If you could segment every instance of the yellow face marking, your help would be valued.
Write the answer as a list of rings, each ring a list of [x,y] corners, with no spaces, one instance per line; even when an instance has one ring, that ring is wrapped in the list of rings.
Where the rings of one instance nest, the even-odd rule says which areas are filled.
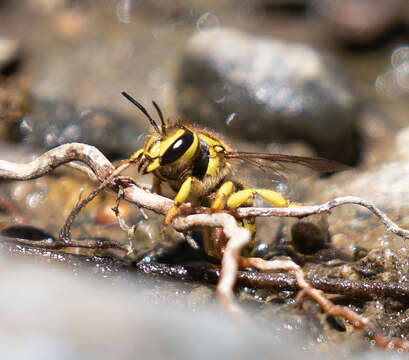
[[[159,158],[154,159],[151,163],[150,163],[146,169],[146,172],[149,173],[153,171],[154,171],[160,167],[160,162]]]
[[[140,149],[134,153],[129,159],[130,163],[131,162],[139,160],[140,156],[144,153],[144,149]]]

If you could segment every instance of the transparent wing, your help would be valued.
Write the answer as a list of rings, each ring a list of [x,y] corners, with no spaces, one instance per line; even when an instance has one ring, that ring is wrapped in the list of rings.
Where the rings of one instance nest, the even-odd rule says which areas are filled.
[[[225,154],[226,158],[238,160],[256,168],[264,173],[268,174],[272,181],[286,182],[289,175],[294,175],[303,177],[310,172],[309,170],[326,173],[336,172],[349,169],[348,166],[328,159],[317,157],[308,157],[284,154],[264,153],[240,152],[230,152]]]

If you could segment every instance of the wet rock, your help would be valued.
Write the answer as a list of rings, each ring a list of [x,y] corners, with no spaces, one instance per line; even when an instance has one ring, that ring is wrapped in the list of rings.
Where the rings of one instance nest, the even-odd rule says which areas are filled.
[[[17,68],[21,60],[21,53],[20,44],[17,40],[10,38],[4,37],[0,37],[0,75],[6,76],[12,74]]]
[[[409,179],[409,163],[406,159],[383,164],[376,168],[361,172],[355,171],[349,171],[320,182],[311,193],[311,202],[320,203],[340,196],[357,196],[372,203],[383,211],[401,226],[409,229],[409,219],[408,215],[409,205],[408,197]],[[382,222],[365,208],[357,205],[345,205],[332,210],[329,219],[333,245],[340,247],[347,247],[360,246],[367,249],[382,247],[397,250],[405,246],[405,240],[398,236],[388,232]]]
[[[180,66],[178,82],[177,100],[178,106],[183,116],[190,121],[200,123],[215,129],[251,140],[272,141],[284,141],[292,139],[301,139],[313,145],[319,154],[348,163],[353,162],[357,155],[357,139],[355,131],[355,124],[357,116],[357,101],[342,71],[334,61],[305,45],[286,43],[278,40],[255,37],[229,28],[215,28],[196,33],[189,41]],[[233,113],[235,118],[226,125]]]
[[[138,137],[142,132],[140,128],[129,120],[114,112],[105,109],[97,108],[86,109],[81,111],[73,105],[69,103],[46,100],[35,100],[32,112],[26,116],[20,124],[20,130],[24,138],[24,143],[49,149],[65,143],[74,142],[81,142],[96,146],[101,151],[108,157],[112,159],[129,157],[138,147]]]
[[[372,202],[382,209],[399,213],[409,209],[408,194],[407,190],[409,186],[409,161],[397,161],[383,164],[377,168],[360,173],[356,172],[352,172],[341,174],[333,182],[330,180],[326,187],[325,197],[344,196],[349,195],[362,197],[362,198]]]
[[[395,252],[387,248],[381,248],[379,249],[375,249],[369,252],[368,255],[360,260],[358,270],[363,277],[374,280],[378,280],[388,282],[395,282],[407,286],[409,285],[409,262],[407,254],[409,249],[404,248],[397,252]]]

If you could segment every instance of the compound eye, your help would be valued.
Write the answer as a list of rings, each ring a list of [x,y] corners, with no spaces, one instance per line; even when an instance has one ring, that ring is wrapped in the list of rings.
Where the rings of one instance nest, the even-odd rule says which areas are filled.
[[[165,165],[169,164],[175,161],[181,157],[189,148],[192,144],[194,140],[194,137],[191,131],[186,131],[183,135],[176,140],[168,149],[160,159],[160,164]]]

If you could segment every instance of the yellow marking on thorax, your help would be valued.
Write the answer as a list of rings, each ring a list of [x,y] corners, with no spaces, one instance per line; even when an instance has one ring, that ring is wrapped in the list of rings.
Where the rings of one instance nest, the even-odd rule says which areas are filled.
[[[220,158],[218,157],[216,152],[214,151],[213,147],[209,147],[209,161],[208,166],[206,171],[206,175],[210,175],[213,176],[217,174],[217,170],[219,169],[220,162]]]
[[[214,139],[208,136],[203,134],[199,134],[199,138],[208,144],[209,146],[210,147],[218,145],[220,145],[220,141]]]
[[[207,143],[209,147],[209,161],[208,166],[206,171],[206,175],[214,176],[216,175],[220,165],[220,159],[217,153],[214,149],[214,147],[221,146],[221,145],[220,141],[203,134],[199,134],[199,138],[203,141]]]

